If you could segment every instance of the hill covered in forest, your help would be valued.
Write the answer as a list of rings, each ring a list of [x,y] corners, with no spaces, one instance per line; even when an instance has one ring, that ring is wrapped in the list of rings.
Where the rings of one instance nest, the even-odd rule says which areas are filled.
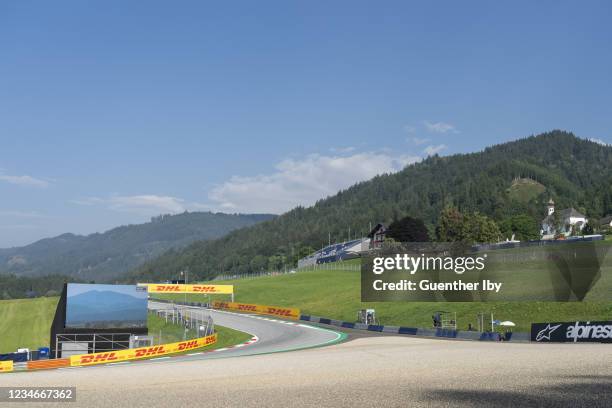
[[[423,219],[433,236],[440,212],[445,206],[454,206],[463,212],[480,212],[499,222],[513,215],[526,215],[539,222],[544,216],[546,202],[552,197],[560,208],[573,207],[594,219],[612,213],[612,147],[578,138],[571,133],[560,131],[554,131],[489,147],[479,152],[442,157],[435,155],[411,165],[396,173],[380,175],[368,181],[360,183],[320,201],[310,208],[298,207],[272,220],[235,231],[219,239],[205,242],[196,242],[181,250],[173,250],[152,261],[146,263],[130,274],[129,280],[145,280],[166,278],[187,267],[194,278],[206,279],[222,273],[245,273],[294,265],[298,258],[327,243],[329,235],[332,241],[343,241],[350,237],[365,235],[369,227],[378,222],[387,223],[408,215]]]
[[[127,272],[173,248],[182,248],[195,241],[209,240],[221,237],[231,231],[273,218],[275,216],[262,214],[229,214],[205,212],[186,212],[178,215],[163,215],[152,218],[150,222],[142,224],[122,226],[105,232],[84,236],[66,233],[56,237],[44,239],[23,247],[0,249],[0,274],[30,277],[57,275],[67,276],[81,280],[101,282],[110,281],[124,276]]]

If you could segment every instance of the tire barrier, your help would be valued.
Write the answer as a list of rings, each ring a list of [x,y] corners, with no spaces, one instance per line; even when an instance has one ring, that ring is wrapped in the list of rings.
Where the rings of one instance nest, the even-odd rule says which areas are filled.
[[[70,366],[84,366],[125,361],[159,356],[191,350],[199,348],[213,344],[217,342],[217,333],[205,337],[173,343],[162,344],[154,346],[95,353],[88,354],[74,355],[70,357]]]
[[[234,311],[247,312],[259,314],[276,316],[296,320],[300,320],[300,309],[274,306],[228,302],[214,301],[212,304],[213,309],[232,310]]]

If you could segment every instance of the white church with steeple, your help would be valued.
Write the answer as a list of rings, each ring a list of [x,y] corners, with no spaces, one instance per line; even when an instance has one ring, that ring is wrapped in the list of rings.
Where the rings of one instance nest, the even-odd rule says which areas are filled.
[[[547,216],[542,220],[541,233],[542,239],[554,239],[557,234],[560,234],[566,237],[581,232],[588,221],[585,215],[582,214],[573,208],[569,208],[559,211],[558,215],[559,227],[560,227],[558,232],[555,223],[555,204],[551,197],[547,205]]]

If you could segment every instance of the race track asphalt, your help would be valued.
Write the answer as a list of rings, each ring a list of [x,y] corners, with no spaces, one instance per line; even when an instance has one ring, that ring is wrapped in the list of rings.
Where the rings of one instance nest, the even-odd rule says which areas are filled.
[[[521,344],[428,339],[405,336],[382,336],[362,337],[326,347],[307,348],[291,352],[265,354],[279,344],[303,345],[303,338],[288,335],[282,342],[262,336],[261,350],[245,355],[210,353],[211,357],[204,355],[111,366],[42,371],[1,375],[1,386],[77,386],[77,402],[65,405],[71,407],[362,407],[612,407],[612,346],[603,344]],[[257,322],[307,330],[316,330],[279,322],[219,313],[215,318],[218,324],[245,330],[256,330]],[[55,406],[49,403],[30,404],[22,403],[13,406]],[[258,343],[240,349],[244,354]]]
[[[203,359],[220,358],[278,352],[295,350],[326,345],[342,340],[344,337],[343,333],[300,323],[292,321],[287,321],[256,315],[249,315],[206,309],[206,312],[210,314],[216,324],[251,334],[257,337],[257,341],[247,346],[229,349],[212,353],[193,356],[182,356],[174,358],[193,359]],[[167,308],[168,304],[163,303],[149,302],[149,308],[153,310]],[[195,306],[191,309],[200,309]]]

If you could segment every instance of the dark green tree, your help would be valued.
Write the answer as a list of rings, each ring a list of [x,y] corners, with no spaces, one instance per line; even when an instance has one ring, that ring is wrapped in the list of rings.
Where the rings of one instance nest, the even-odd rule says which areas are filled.
[[[500,230],[495,221],[489,218],[485,215],[480,214],[476,212],[468,215],[464,217],[463,237],[462,241],[470,243],[490,243],[499,241],[501,236]]]
[[[392,238],[397,242],[427,242],[430,240],[428,230],[423,221],[419,219],[408,216],[390,223],[386,235],[391,238]]]
[[[439,223],[436,232],[438,241],[443,242],[454,242],[463,240],[464,231],[463,233],[464,218],[463,214],[455,207],[447,207],[440,212]]]
[[[516,239],[521,241],[534,240],[539,239],[540,237],[539,225],[533,217],[525,214],[516,215],[508,217],[499,223],[499,228],[503,238],[510,238],[514,234]]]
[[[468,214],[463,214],[455,208],[451,207],[447,207],[442,212],[440,216],[440,223],[437,229],[438,241],[443,242],[487,243],[495,242],[500,239],[501,234],[497,225],[494,221],[486,216],[476,212]]]

